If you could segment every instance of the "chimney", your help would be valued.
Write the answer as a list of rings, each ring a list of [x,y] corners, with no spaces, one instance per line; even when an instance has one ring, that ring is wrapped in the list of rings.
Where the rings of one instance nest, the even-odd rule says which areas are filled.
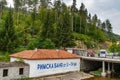
[[[36,53],[38,50],[37,48],[34,49]]]
[[[59,50],[60,49],[56,49],[57,53]]]

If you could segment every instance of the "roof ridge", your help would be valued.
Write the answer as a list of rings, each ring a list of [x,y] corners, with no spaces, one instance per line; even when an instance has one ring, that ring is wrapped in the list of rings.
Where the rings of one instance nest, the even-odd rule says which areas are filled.
[[[47,49],[39,49],[40,52],[45,55],[47,55],[43,53],[45,52],[42,51],[47,51]]]
[[[32,58],[35,54],[36,53],[38,52],[38,54],[43,53],[42,50],[46,50],[44,49],[39,49],[36,51],[34,50],[30,50],[33,51],[33,55],[29,58]],[[38,50],[40,51],[39,53]]]
[[[30,50],[34,52],[33,53],[30,58],[32,58],[35,54],[37,51],[33,50]]]

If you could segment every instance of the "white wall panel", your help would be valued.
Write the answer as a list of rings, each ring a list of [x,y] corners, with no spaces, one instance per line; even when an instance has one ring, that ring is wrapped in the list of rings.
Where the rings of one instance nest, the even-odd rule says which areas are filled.
[[[23,60],[30,65],[30,72],[29,77],[37,77],[49,75],[60,73],[64,73],[72,71],[79,71],[80,69],[80,59],[51,59],[53,60],[49,59],[51,60]],[[11,61],[17,60],[15,58],[11,58]]]

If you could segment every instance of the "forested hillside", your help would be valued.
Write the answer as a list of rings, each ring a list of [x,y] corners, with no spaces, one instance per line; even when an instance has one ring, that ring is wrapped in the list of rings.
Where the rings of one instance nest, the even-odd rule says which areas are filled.
[[[97,14],[92,14],[93,16],[88,12],[84,4],[82,2],[80,7],[76,9],[76,0],[73,0],[73,2],[71,6],[67,6],[65,3],[60,0],[56,0],[52,3],[51,0],[13,0],[14,2],[14,8],[8,7],[5,6],[9,3],[7,3],[6,0],[1,0],[0,3],[0,51],[11,52],[9,53],[16,52],[27,49],[41,48],[45,48],[50,49],[57,48],[74,47],[76,46],[75,41],[78,40],[82,41],[85,45],[89,48],[97,47],[98,44],[102,42],[109,41],[115,41],[120,40],[120,36],[112,33],[112,25],[109,20],[109,19],[104,20],[106,21],[102,21],[98,18]]]

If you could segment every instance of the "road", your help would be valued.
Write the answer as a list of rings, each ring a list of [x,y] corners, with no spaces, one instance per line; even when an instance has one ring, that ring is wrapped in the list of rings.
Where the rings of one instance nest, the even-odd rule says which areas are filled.
[[[94,57],[89,57],[81,56],[82,59],[88,60],[101,61],[109,62],[116,63],[120,63],[120,58],[106,58]]]

